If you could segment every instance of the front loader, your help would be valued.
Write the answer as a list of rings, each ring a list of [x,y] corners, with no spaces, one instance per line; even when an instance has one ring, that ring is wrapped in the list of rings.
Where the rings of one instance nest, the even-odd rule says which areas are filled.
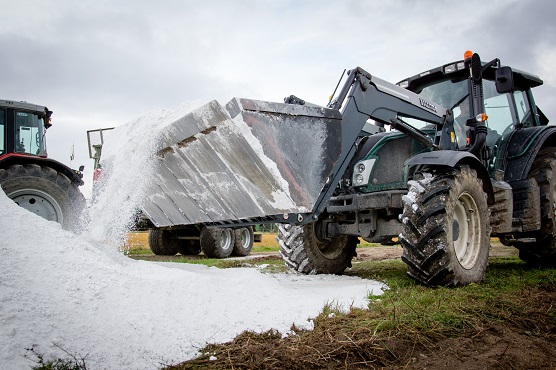
[[[503,243],[519,248],[521,258],[531,264],[556,264],[555,223],[556,195],[556,131],[535,104],[531,89],[543,83],[538,77],[500,65],[498,58],[483,64],[478,54],[466,53],[465,59],[424,72],[394,85],[378,78],[359,68],[350,69],[341,89],[325,107],[314,106],[292,96],[285,104],[235,98],[224,107],[213,101],[168,126],[161,135],[158,166],[143,210],[158,228],[178,229],[199,223],[207,227],[236,227],[264,223],[280,223],[278,237],[282,256],[289,266],[302,273],[342,273],[356,254],[358,238],[386,244],[400,242],[404,250],[402,258],[408,267],[408,275],[425,285],[456,286],[482,281],[487,267],[491,236],[498,236]]]

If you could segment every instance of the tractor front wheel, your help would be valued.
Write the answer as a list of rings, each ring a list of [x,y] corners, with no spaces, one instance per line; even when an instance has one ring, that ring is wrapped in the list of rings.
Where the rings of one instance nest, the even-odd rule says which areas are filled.
[[[475,170],[463,166],[448,173],[422,173],[417,175],[415,180],[410,181],[408,194],[403,197],[404,209],[400,219],[404,225],[400,238],[404,251],[401,259],[408,265],[408,276],[428,286],[456,286],[479,282],[483,279],[488,262],[490,239],[489,213],[486,195]]]
[[[278,230],[277,239],[280,245],[280,254],[288,266],[299,272],[307,274],[341,274],[346,268],[351,267],[351,260],[356,254],[355,250],[358,243],[358,238],[353,236],[344,235],[338,236],[330,240],[322,240],[317,237],[317,229],[320,225],[319,221],[302,226],[297,226],[286,224],[282,224],[278,225]]]

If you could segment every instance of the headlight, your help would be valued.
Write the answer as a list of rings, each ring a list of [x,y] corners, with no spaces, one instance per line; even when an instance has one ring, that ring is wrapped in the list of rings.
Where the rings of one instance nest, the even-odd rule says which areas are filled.
[[[457,62],[459,63],[455,63],[445,66],[444,68],[444,72],[445,74],[452,73],[456,71],[461,70],[465,68],[465,66],[464,62]]]
[[[399,86],[403,88],[408,88],[409,84],[409,81],[407,80],[405,80],[400,82],[399,81],[398,86]]]
[[[354,186],[362,186],[368,184],[370,175],[374,164],[377,159],[369,159],[367,160],[360,161],[355,164],[353,172],[352,182]]]

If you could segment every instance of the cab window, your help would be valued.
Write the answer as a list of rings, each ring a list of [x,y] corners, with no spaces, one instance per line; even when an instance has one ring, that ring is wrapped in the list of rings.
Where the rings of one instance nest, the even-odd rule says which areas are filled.
[[[514,96],[519,122],[525,127],[530,127],[535,125],[533,119],[531,109],[531,105],[528,98],[527,93],[523,91],[518,90],[514,92]]]
[[[493,130],[495,134],[502,135],[505,131],[510,129],[514,123],[512,117],[511,109],[510,107],[511,99],[509,94],[499,94],[496,90],[494,81],[488,80],[483,80],[484,98],[485,112],[488,117],[487,123],[489,130],[489,136]]]
[[[43,122],[42,118],[35,114],[26,112],[17,111],[15,114],[15,151],[18,153],[24,153],[36,155],[40,153],[42,147],[43,133]]]
[[[4,109],[0,109],[0,155],[5,153],[6,149],[5,145],[5,139],[6,123],[5,125],[6,117],[6,112]]]

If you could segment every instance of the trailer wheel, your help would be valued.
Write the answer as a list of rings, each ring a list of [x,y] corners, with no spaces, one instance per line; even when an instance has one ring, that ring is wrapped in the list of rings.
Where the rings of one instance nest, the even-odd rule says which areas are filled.
[[[155,229],[149,229],[148,240],[149,246],[152,252],[156,255],[174,255],[178,253],[180,245],[180,240],[175,238],[173,232],[169,230]]]
[[[178,249],[179,253],[183,255],[197,255],[201,252],[201,248],[199,240],[180,240],[179,246]]]
[[[204,228],[201,230],[200,241],[201,249],[206,256],[212,258],[225,258],[231,255],[234,247],[234,233],[232,229],[226,228]]]
[[[485,193],[475,171],[465,165],[449,173],[435,175],[428,173],[422,173],[420,178],[409,182],[409,193],[403,197],[404,209],[400,219],[404,225],[400,238],[404,251],[401,259],[408,265],[408,276],[428,286],[456,286],[479,282],[483,279],[488,262],[490,242],[489,212]]]
[[[358,243],[358,238],[351,236],[343,235],[335,238],[330,241],[323,241],[318,238],[315,230],[320,224],[316,222],[301,226],[297,226],[286,224],[279,224],[278,229],[277,240],[280,245],[280,254],[288,266],[299,272],[307,274],[341,274],[346,268],[351,267],[351,260],[356,254],[355,250]]]
[[[233,254],[237,256],[245,256],[249,255],[252,249],[254,241],[254,236],[253,227],[249,226],[235,230],[234,231],[234,236],[235,238],[233,250]]]
[[[522,243],[514,245],[519,249],[519,257],[524,261],[535,266],[556,266],[556,148],[550,147],[540,151],[532,166],[531,170],[528,177],[536,180],[540,190],[541,220],[541,230],[529,235],[537,240],[533,243]]]
[[[21,165],[17,164],[4,169],[0,169],[0,184],[7,196],[20,206],[50,221],[59,222],[65,230],[79,231],[80,225],[80,217],[86,203],[84,198],[77,185],[66,176],[50,167],[33,164]]]

